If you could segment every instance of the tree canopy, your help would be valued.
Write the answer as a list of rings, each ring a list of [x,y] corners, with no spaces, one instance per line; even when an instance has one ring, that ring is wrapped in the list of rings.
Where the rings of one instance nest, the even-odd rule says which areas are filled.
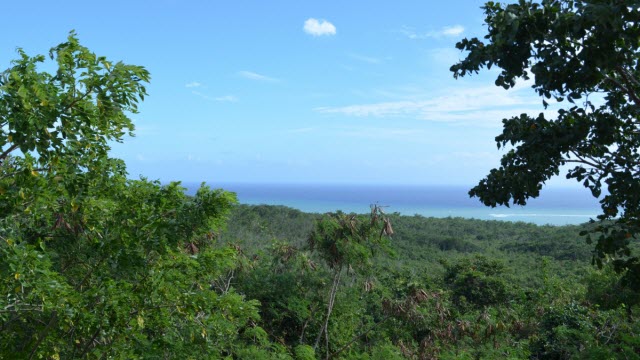
[[[566,177],[580,182],[600,199],[602,213],[597,217],[600,222],[588,236],[597,238],[593,261],[600,265],[604,260],[612,258],[619,270],[631,269],[628,279],[639,285],[640,265],[637,258],[631,252],[629,244],[640,232],[640,87],[639,41],[640,31],[640,1],[600,0],[544,0],[540,2],[521,0],[514,4],[487,3],[483,8],[488,32],[483,39],[464,39],[456,44],[456,48],[468,52],[465,58],[450,68],[456,79],[496,66],[500,68],[495,84],[506,89],[513,88],[517,81],[533,80],[533,88],[542,98],[542,106],[558,103],[559,109],[554,119],[542,113],[536,116],[522,114],[503,120],[503,132],[495,138],[497,145],[508,149],[498,168],[494,169],[469,192],[488,206],[516,204],[523,205],[530,199],[538,196],[546,181],[559,174],[565,165],[569,167]]]
[[[212,285],[238,266],[236,249],[229,246],[215,246],[216,234],[235,200],[235,194],[202,186],[194,196],[188,196],[177,182],[165,186],[145,180],[127,180],[123,161],[109,157],[110,145],[134,129],[129,114],[137,112],[137,103],[146,95],[144,84],[150,79],[144,67],[112,62],[81,46],[72,32],[67,41],[51,49],[50,58],[58,68],[50,74],[37,68],[47,59],[41,55],[30,57],[19,49],[19,57],[0,77],[0,291],[0,358],[218,358],[231,355],[252,358],[258,353],[269,351],[262,331],[255,323],[259,318],[256,301],[249,301],[229,287],[213,289]]]
[[[128,179],[123,161],[109,157],[110,146],[134,129],[130,116],[144,96],[149,75],[143,67],[111,62],[81,46],[73,32],[66,42],[52,49],[49,63],[44,56],[29,57],[23,52],[0,77],[0,293],[0,359],[267,359],[298,360],[325,359],[618,358],[636,359],[640,353],[640,322],[636,321],[640,292],[619,286],[622,276],[607,266],[605,271],[588,268],[589,246],[577,239],[577,227],[539,227],[531,224],[451,218],[441,219],[384,214],[381,207],[373,204],[370,214],[307,214],[283,207],[237,205],[235,194],[202,186],[189,196],[180,184]],[[50,73],[39,70],[54,67]]]

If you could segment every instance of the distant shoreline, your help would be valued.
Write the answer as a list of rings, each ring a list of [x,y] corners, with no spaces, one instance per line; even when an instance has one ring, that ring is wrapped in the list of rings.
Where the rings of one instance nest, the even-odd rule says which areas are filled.
[[[462,186],[418,186],[370,185],[269,184],[207,184],[215,188],[222,188],[236,193],[240,203],[251,205],[281,205],[311,213],[325,213],[340,210],[346,212],[367,213],[371,204],[384,205],[387,212],[438,218],[455,217],[484,220],[491,220],[534,223],[540,225],[577,225],[595,218],[600,212],[599,204],[587,190],[554,188],[543,190],[540,198],[531,200],[527,206],[498,207],[494,208],[486,207],[476,199],[470,199],[467,193],[469,188]],[[200,185],[199,183],[182,183],[189,193],[194,193]]]

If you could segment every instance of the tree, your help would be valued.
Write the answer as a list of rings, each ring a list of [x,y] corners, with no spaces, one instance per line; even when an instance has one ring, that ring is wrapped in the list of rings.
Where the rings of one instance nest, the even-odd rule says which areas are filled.
[[[70,167],[76,172],[93,171],[97,162],[105,157],[109,149],[109,141],[121,142],[124,133],[132,134],[134,127],[126,113],[137,113],[137,104],[146,94],[144,83],[149,81],[149,74],[144,67],[110,62],[104,57],[96,55],[80,44],[72,31],[67,41],[51,49],[49,55],[58,64],[56,74],[38,71],[38,65],[45,62],[45,55],[30,57],[22,49],[18,49],[20,59],[12,61],[12,67],[0,74],[0,144],[2,151],[0,155],[0,163],[6,170],[9,166],[11,170],[5,177],[14,176],[22,172],[31,173],[39,172],[54,173]],[[23,154],[22,158],[13,157],[14,162],[10,164],[11,155],[18,151]]]
[[[0,358],[153,358],[273,358],[283,349],[272,346],[263,330],[255,324],[259,319],[258,302],[247,300],[230,286],[220,289],[212,285],[238,266],[238,250],[230,246],[216,246],[216,233],[223,227],[228,212],[236,201],[235,194],[202,186],[194,196],[187,196],[178,182],[162,186],[157,181],[127,180],[123,161],[109,157],[110,141],[121,141],[125,133],[134,130],[128,114],[137,111],[136,103],[144,98],[149,74],[143,67],[111,62],[80,45],[72,32],[67,41],[51,49],[49,57],[57,63],[57,70],[51,74],[37,70],[45,56],[29,57],[20,49],[20,56],[0,78],[0,295]]]
[[[611,259],[619,271],[627,270],[627,281],[640,287],[640,261],[632,253],[630,244],[640,233],[640,62],[640,42],[640,2],[616,0],[544,0],[540,2],[521,0],[515,4],[485,3],[484,9],[488,31],[483,40],[476,38],[461,40],[455,47],[468,53],[464,59],[450,68],[456,79],[497,65],[501,70],[494,84],[508,89],[518,81],[533,78],[533,89],[543,98],[542,105],[546,108],[553,99],[560,108],[557,117],[550,118],[542,113],[535,117],[524,114],[503,120],[504,129],[496,139],[498,147],[509,147],[499,166],[468,193],[489,206],[516,204],[525,205],[528,199],[537,197],[546,181],[559,174],[562,166],[570,165],[566,178],[577,180],[590,190],[594,197],[600,197],[602,212],[598,217],[599,222],[588,235],[587,241],[596,236],[594,262],[601,266],[605,260]]]
[[[505,267],[501,262],[477,255],[471,258],[464,258],[455,262],[454,264],[446,264],[444,282],[452,291],[452,295],[454,302],[458,305],[464,305],[469,304],[477,307],[481,307],[505,303],[509,300],[509,296],[506,283],[503,279],[505,272]]]
[[[318,349],[323,333],[325,336],[326,357],[328,360],[332,356],[329,346],[329,321],[335,305],[336,296],[340,287],[343,272],[348,271],[364,270],[370,267],[374,255],[379,251],[390,251],[388,237],[394,235],[390,220],[385,216],[381,208],[377,205],[371,205],[371,216],[367,219],[355,214],[345,214],[341,212],[328,214],[323,218],[316,222],[315,226],[308,239],[311,250],[316,252],[332,272],[333,279],[327,302],[327,311],[322,325],[317,335],[313,349]],[[343,347],[338,352],[344,351]]]

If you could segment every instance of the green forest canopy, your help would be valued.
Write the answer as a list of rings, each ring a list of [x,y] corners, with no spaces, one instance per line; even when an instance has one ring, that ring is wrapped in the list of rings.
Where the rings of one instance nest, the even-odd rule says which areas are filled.
[[[48,55],[58,68],[53,74],[37,70],[47,57],[30,57],[19,49],[19,57],[0,77],[0,215],[0,320],[0,358],[186,358],[306,359],[315,358],[391,359],[404,358],[639,358],[638,293],[624,283],[639,273],[632,243],[638,224],[637,158],[636,67],[638,10],[620,2],[544,1],[540,4],[525,2],[506,6],[487,3],[488,43],[465,39],[458,45],[470,54],[453,69],[457,77],[495,64],[503,69],[497,84],[509,88],[515,79],[533,73],[541,96],[577,100],[593,91],[606,91],[605,104],[572,107],[554,120],[523,115],[506,121],[498,143],[515,147],[472,193],[488,204],[520,202],[537,195],[542,183],[568,162],[582,161],[570,174],[598,194],[603,181],[609,187],[603,205],[602,223],[582,229],[599,236],[595,254],[603,271],[588,270],[584,262],[590,251],[572,236],[578,229],[453,219],[387,216],[374,206],[370,215],[343,214],[305,215],[290,209],[237,206],[235,194],[203,186],[190,198],[179,184],[127,179],[124,162],[109,156],[110,144],[134,129],[128,114],[137,112],[137,102],[144,99],[149,74],[143,67],[111,62],[80,45],[74,32]],[[606,256],[613,256],[616,270],[629,270],[625,279],[610,270]],[[595,48],[603,54],[583,57]],[[615,36],[612,45],[603,36]],[[576,59],[571,69],[564,63]]]

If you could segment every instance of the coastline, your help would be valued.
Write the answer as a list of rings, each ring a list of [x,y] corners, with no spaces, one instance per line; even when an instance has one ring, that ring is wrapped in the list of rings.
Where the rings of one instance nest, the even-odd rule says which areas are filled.
[[[583,189],[566,188],[544,189],[539,199],[533,199],[525,206],[498,207],[494,208],[486,207],[476,199],[469,198],[467,194],[469,187],[440,185],[432,186],[398,185],[330,185],[308,184],[250,184],[208,183],[210,187],[223,189],[236,193],[240,203],[250,205],[281,205],[311,213],[322,213],[335,211],[367,213],[371,204],[377,204],[383,206],[386,212],[439,218],[456,217],[471,219],[534,223],[540,225],[577,225],[595,218],[600,213],[598,201]],[[188,193],[193,193],[201,185],[198,183],[183,183]]]

